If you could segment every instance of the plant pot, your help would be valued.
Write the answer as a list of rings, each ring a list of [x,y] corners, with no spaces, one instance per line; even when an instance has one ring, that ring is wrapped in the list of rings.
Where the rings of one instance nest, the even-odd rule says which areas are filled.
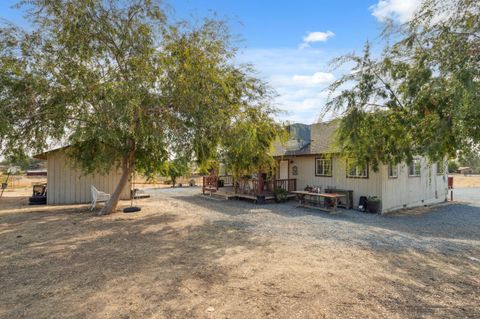
[[[369,213],[373,213],[377,214],[380,213],[381,209],[381,201],[368,201],[367,204],[367,210]]]
[[[256,203],[259,204],[264,204],[266,203],[266,199],[264,195],[257,195],[257,198]]]

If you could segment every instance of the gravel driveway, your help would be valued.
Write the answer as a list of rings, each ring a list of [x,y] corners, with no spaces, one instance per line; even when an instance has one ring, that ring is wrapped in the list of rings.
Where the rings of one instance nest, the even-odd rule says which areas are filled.
[[[457,201],[466,202],[474,204],[480,205],[480,188],[455,188],[454,191],[454,200]]]
[[[385,216],[365,214],[354,211],[343,211],[335,215],[313,210],[296,208],[296,203],[255,205],[250,202],[214,200],[200,196],[200,188],[148,190],[152,197],[135,201],[143,210],[135,214],[120,213],[97,217],[84,205],[32,207],[18,202],[17,207],[0,207],[0,318],[231,318],[303,318],[480,318],[480,205],[456,202]],[[122,200],[120,209],[131,204]]]
[[[421,212],[410,215],[381,215],[367,214],[352,210],[340,210],[341,213],[333,215],[312,209],[298,208],[294,201],[290,201],[284,204],[274,204],[256,205],[248,201],[234,200],[224,201],[205,198],[199,195],[200,188],[149,190],[153,196],[167,196],[205,206],[210,218],[215,219],[228,217],[228,222],[245,226],[254,233],[274,235],[282,237],[309,237],[324,240],[333,240],[348,244],[354,244],[373,249],[379,250],[400,251],[414,248],[420,251],[428,251],[435,250],[442,253],[463,253],[467,259],[470,254],[476,254],[480,248],[480,207],[473,203],[447,203],[426,209],[420,208]],[[475,191],[468,192],[458,189],[454,195],[459,199],[475,198]],[[480,260],[480,254],[475,256]]]

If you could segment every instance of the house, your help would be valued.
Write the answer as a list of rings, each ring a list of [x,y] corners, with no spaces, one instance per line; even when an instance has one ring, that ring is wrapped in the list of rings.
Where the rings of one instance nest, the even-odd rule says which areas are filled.
[[[337,121],[325,123],[318,123],[310,125],[300,124],[289,125],[291,139],[283,145],[276,144],[274,156],[278,162],[276,174],[276,179],[296,179],[297,190],[303,190],[308,186],[321,187],[321,191],[332,190],[344,190],[353,196],[353,206],[357,207],[361,196],[375,196],[380,198],[382,202],[382,212],[387,212],[402,208],[419,206],[446,201],[448,192],[446,161],[441,163],[429,163],[426,159],[421,157],[415,158],[412,164],[386,165],[381,165],[376,173],[369,165],[363,167],[353,166],[353,161],[349,161],[340,157],[333,145],[335,132],[338,127]],[[304,133],[307,128],[310,134]]]
[[[474,171],[473,170],[471,167],[459,167],[457,171],[458,173],[466,175],[471,174],[473,174]]]
[[[85,174],[79,169],[73,166],[71,160],[67,157],[66,152],[67,147],[57,148],[41,154],[35,155],[34,158],[45,160],[47,161],[47,185],[48,189],[47,194],[47,204],[71,204],[88,203],[92,201],[91,192],[91,185],[93,185],[99,190],[108,193],[113,193],[121,177],[121,171],[114,167],[106,174],[97,173],[93,174]],[[120,199],[130,199],[130,194],[131,186],[129,181],[120,195]]]

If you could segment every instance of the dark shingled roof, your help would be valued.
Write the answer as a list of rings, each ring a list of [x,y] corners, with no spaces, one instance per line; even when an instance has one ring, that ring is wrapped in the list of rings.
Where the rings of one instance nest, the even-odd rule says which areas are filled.
[[[310,133],[310,140],[306,141],[295,134],[295,130],[291,130],[291,136],[289,141],[283,145],[276,143],[275,146],[274,156],[292,156],[313,155],[338,152],[334,145],[334,136],[340,122],[334,120],[329,122],[319,123],[312,124],[308,126]]]

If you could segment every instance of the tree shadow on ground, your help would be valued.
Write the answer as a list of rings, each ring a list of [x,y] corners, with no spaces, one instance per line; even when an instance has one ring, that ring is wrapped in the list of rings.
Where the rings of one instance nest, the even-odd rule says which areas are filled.
[[[209,289],[214,285],[222,284],[228,277],[231,269],[218,262],[230,249],[237,247],[244,249],[257,249],[268,245],[268,243],[254,238],[243,230],[249,225],[214,222],[185,223],[178,214],[171,213],[146,215],[141,217],[118,214],[113,218],[100,218],[81,210],[72,209],[62,212],[18,213],[19,216],[9,216],[8,222],[0,224],[1,259],[0,264],[0,289],[4,292],[0,297],[0,316],[11,318],[29,317],[46,318],[61,316],[65,318],[103,317],[168,317],[174,314],[178,317],[196,317],[208,307],[200,301],[208,299]]]
[[[383,215],[367,214],[350,210],[339,210],[339,213],[334,215],[311,209],[300,208],[292,201],[282,204],[275,204],[257,205],[249,202],[232,200],[226,201],[209,200],[201,196],[181,196],[169,195],[175,199],[180,200],[209,209],[228,216],[236,217],[247,216],[253,213],[265,213],[272,214],[286,218],[300,221],[305,224],[314,225],[327,223],[336,224],[340,230],[342,225],[366,229],[371,232],[372,236],[376,234],[383,236],[398,236],[399,241],[404,237],[420,239],[424,238],[451,241],[456,241],[460,246],[463,241],[480,241],[480,207],[463,203],[455,203],[431,207],[428,212],[416,215]]]
[[[388,275],[382,274],[374,275],[372,279],[378,288],[358,292],[356,298],[370,303],[374,301],[391,312],[400,314],[400,317],[417,318],[478,318],[480,311],[479,307],[480,301],[480,265],[470,261],[464,256],[451,256],[435,252],[421,253],[412,250],[399,253],[395,252],[389,253],[385,252],[379,253],[377,259],[383,261]]]

